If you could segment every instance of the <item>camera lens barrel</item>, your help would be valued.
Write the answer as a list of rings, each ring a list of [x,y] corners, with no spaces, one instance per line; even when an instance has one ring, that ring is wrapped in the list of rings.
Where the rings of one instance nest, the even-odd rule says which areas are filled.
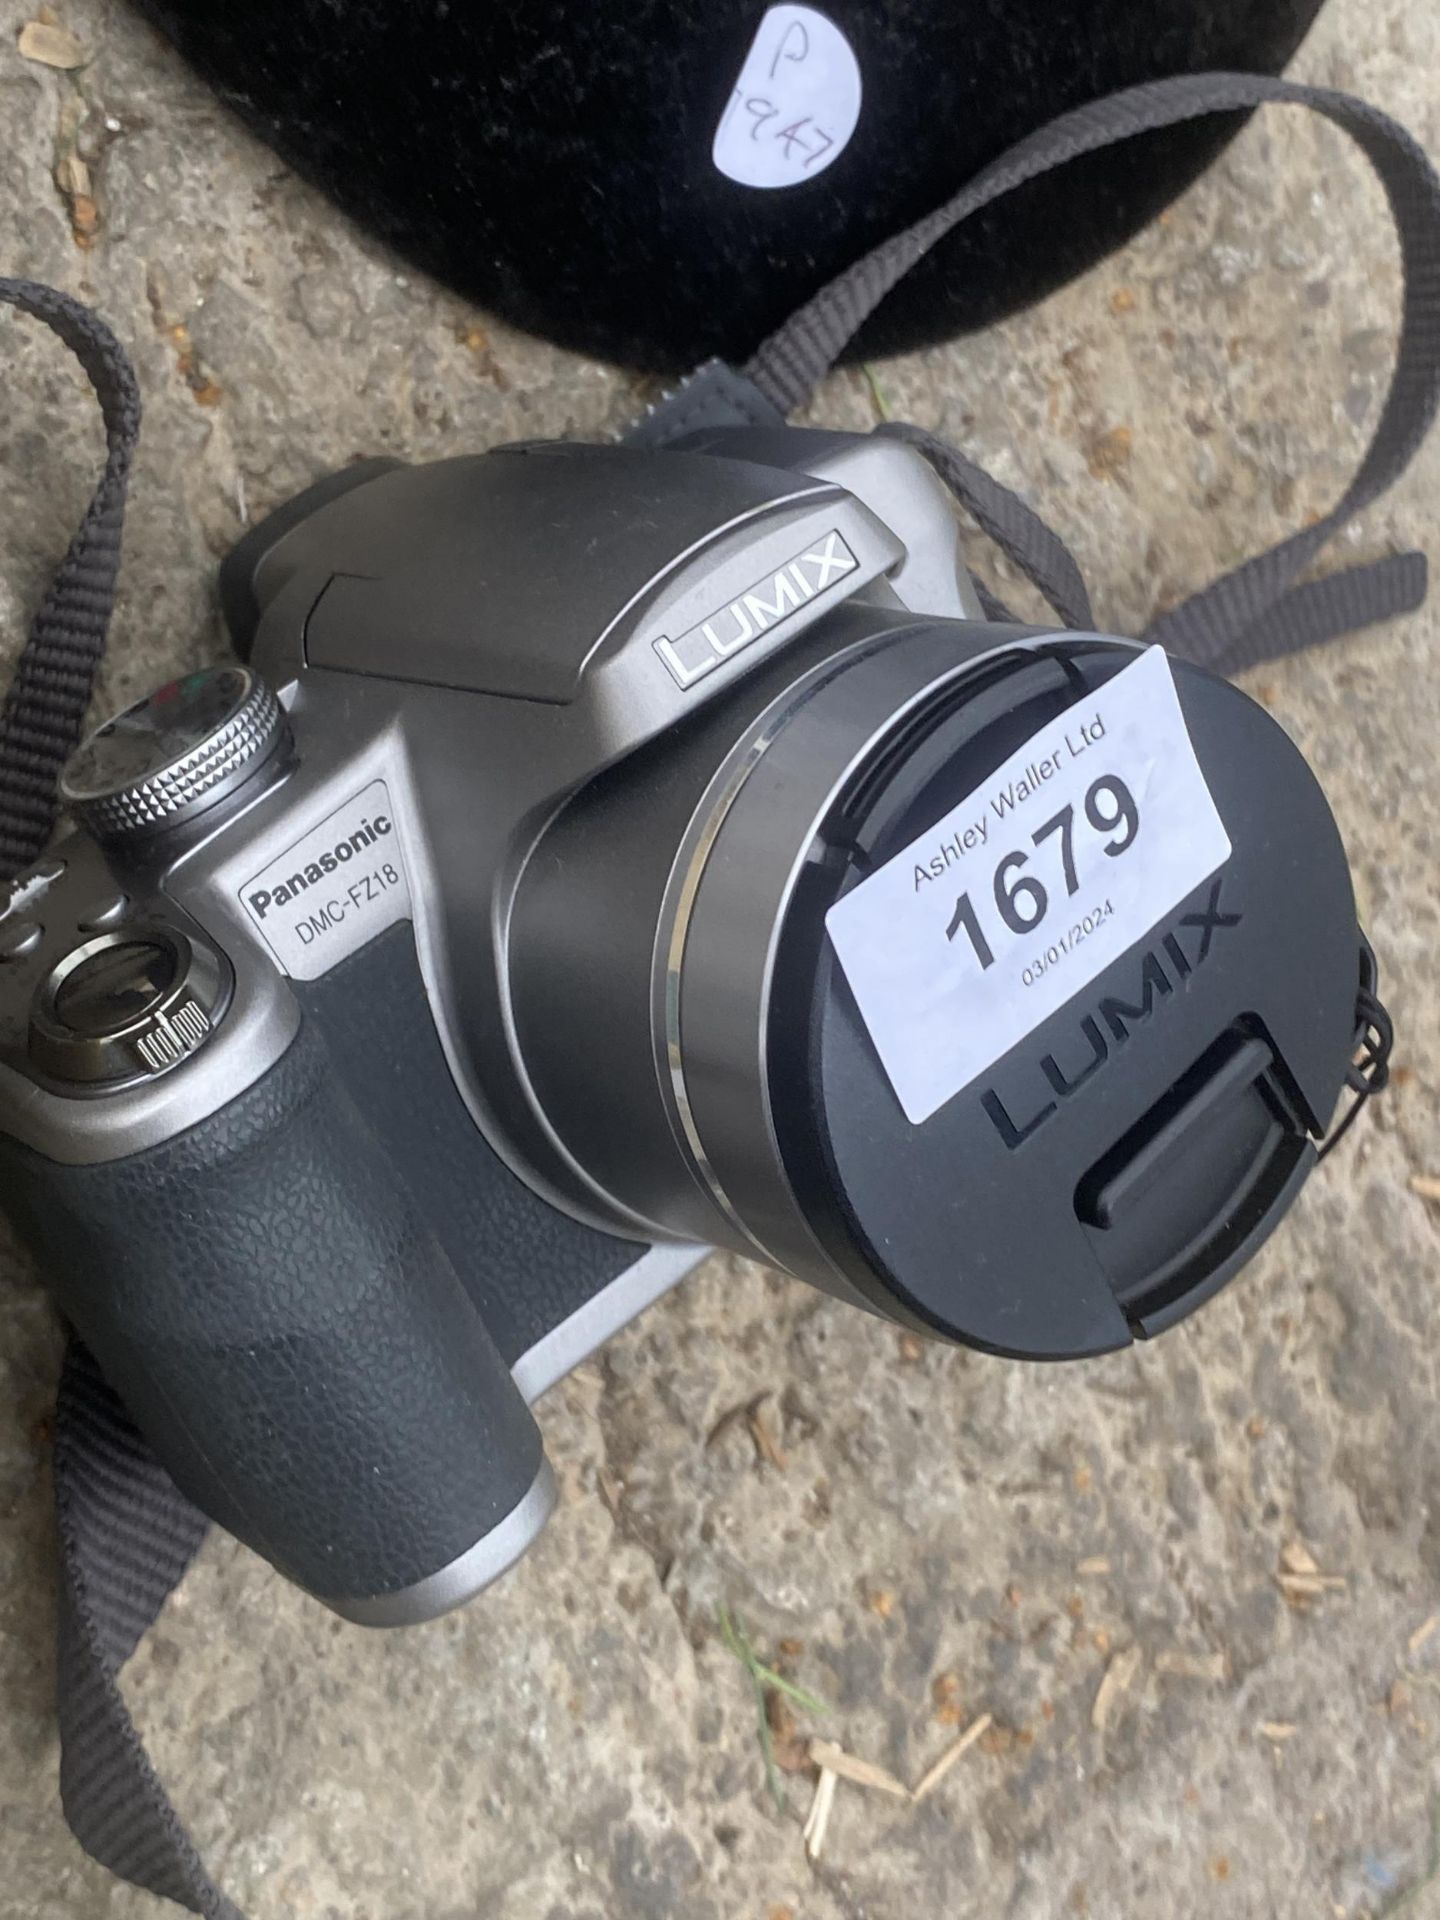
[[[883,687],[854,679],[857,662],[886,649],[892,634],[914,628],[912,616],[841,606],[826,624],[823,638],[808,636],[748,675],[689,722],[590,782],[549,827],[527,864],[509,923],[508,966],[516,1049],[535,1102],[566,1148],[630,1229],[654,1238],[714,1242],[784,1266],[794,1257],[759,1228],[762,1212],[783,1218],[814,1279],[853,1300],[862,1296],[829,1262],[790,1199],[784,1169],[763,1149],[755,1169],[761,1188],[735,1200],[712,1164],[691,1101],[711,1080],[676,1032],[683,970],[687,988],[701,951],[688,940],[697,894],[732,804],[769,750],[820,693],[844,685],[844,720],[837,714],[821,759],[788,736],[785,764],[804,776],[808,790],[772,828],[764,862],[744,875],[734,935],[744,926],[743,953],[763,970],[790,869],[800,861],[815,819],[851,759],[894,714],[897,683],[887,671]],[[720,1020],[743,1037],[720,1077],[735,1077],[764,1112],[763,1038],[729,999],[741,991],[738,971],[729,978]],[[948,628],[949,669],[962,652],[961,629]],[[921,687],[935,676],[928,665],[913,676]]]
[[[1106,685],[1142,656],[1133,642],[909,618],[856,607],[809,652],[792,652],[683,730],[584,789],[546,835],[527,869],[511,928],[516,1040],[536,1099],[574,1157],[625,1212],[662,1237],[703,1237],[771,1262],[892,1318],[994,1351],[1041,1359],[1107,1351],[1172,1323],[1216,1290],[1257,1248],[1302,1184],[1342,1089],[1353,1048],[1362,947],[1343,847],[1319,785],[1280,728],[1242,691],[1195,668],[1171,662],[1175,698],[1229,854],[1090,975],[1066,958],[1077,987],[929,1111],[911,1118],[837,952],[829,921],[836,905],[941,823],[1044,730],[1074,714],[1076,738]],[[1040,846],[1003,818],[969,867],[1015,924],[1045,895],[1005,892]],[[1111,764],[1097,742],[1086,802],[1118,850],[1131,833]],[[1072,936],[1057,912],[1045,936],[1055,965]],[[966,905],[944,856],[936,894]],[[919,1005],[896,1016],[921,1023],[936,1016]],[[1029,978],[1047,964],[1038,933]],[[972,965],[989,951],[977,924]]]

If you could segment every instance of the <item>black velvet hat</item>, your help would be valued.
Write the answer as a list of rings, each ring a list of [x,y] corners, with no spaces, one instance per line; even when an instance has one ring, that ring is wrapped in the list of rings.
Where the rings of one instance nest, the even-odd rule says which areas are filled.
[[[821,7],[752,0],[247,0],[140,0],[140,4],[229,103],[296,168],[408,259],[510,321],[572,347],[646,368],[680,370],[711,354],[742,355],[820,283],[885,234],[930,209],[1012,142],[1064,109],[1144,79],[1209,68],[1277,71],[1296,47],[1320,0],[825,0]],[[1074,164],[949,237],[884,305],[858,343],[870,354],[915,346],[989,322],[1053,288],[1123,241],[1187,185],[1234,132],[1234,119],[1212,117]]]

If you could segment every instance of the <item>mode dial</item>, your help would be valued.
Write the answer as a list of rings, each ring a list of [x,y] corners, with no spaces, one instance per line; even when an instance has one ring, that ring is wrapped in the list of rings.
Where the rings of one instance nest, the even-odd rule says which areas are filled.
[[[112,843],[154,833],[188,820],[228,797],[266,764],[275,762],[290,742],[289,722],[273,691],[247,666],[233,664],[201,670],[170,682],[99,727],[71,756],[61,777],[60,794],[103,842]]]

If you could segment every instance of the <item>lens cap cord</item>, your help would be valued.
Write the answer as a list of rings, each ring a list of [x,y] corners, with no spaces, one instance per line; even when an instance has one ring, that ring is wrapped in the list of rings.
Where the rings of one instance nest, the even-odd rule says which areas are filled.
[[[1317,1163],[1327,1158],[1346,1136],[1369,1099],[1387,1087],[1394,1041],[1394,1027],[1390,1016],[1369,983],[1362,982],[1357,999],[1357,1023],[1354,1058],[1346,1076],[1346,1085],[1355,1096],[1341,1119],[1334,1125],[1317,1154]]]
[[[1418,608],[1427,590],[1425,557],[1406,553],[1296,585],[1329,540],[1405,471],[1440,404],[1440,179],[1420,146],[1396,122],[1352,96],[1247,74],[1203,74],[1138,86],[1062,116],[1020,142],[940,208],[874,249],[812,298],[759,349],[742,372],[710,362],[631,430],[632,443],[661,445],[701,426],[776,423],[804,404],[883,297],[942,236],[986,205],[1080,156],[1195,117],[1275,103],[1307,107],[1329,118],[1360,144],[1384,185],[1401,244],[1405,294],[1397,364],[1380,422],[1355,478],[1330,513],[1157,618],[1142,637],[1217,671],[1236,671]],[[209,1525],[162,1470],[85,1349],[71,1336],[57,1404],[55,1475],[60,1554],[57,1682],[63,1807],[76,1838],[95,1859],[129,1881],[211,1920],[242,1920],[208,1874],[151,1765],[119,1691],[118,1675],[201,1545]],[[81,736],[114,602],[126,489],[140,422],[139,390],[125,352],[98,316],[68,296],[32,281],[0,279],[0,300],[45,321],[76,353],[100,402],[107,434],[107,464],[92,501],[33,623],[0,715],[0,887],[35,860],[54,828],[59,770]],[[876,431],[906,439],[926,455],[964,508],[1073,630],[1095,626],[1084,578],[1065,544],[1025,502],[932,432],[890,422]],[[1352,1105],[1321,1151],[1330,1152],[1386,1077],[1393,1031],[1368,979],[1360,984]],[[980,588],[988,617],[1013,618],[989,588]]]

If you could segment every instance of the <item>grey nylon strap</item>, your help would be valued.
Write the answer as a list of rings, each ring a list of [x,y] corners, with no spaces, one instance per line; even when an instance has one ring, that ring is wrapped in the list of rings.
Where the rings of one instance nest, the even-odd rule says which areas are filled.
[[[92,1857],[124,1879],[213,1920],[240,1920],[239,1910],[215,1887],[157,1777],[118,1688],[118,1674],[184,1574],[209,1529],[209,1522],[178,1490],[135,1428],[85,1348],[72,1335],[63,1368],[56,1418],[55,1477],[60,1554],[57,1681],[62,1805],[73,1832]]]
[[[210,1879],[149,1761],[117,1685],[119,1672],[183,1575],[210,1526],[160,1466],[83,1346],[72,1336],[66,1353],[56,1411],[54,1475],[59,1545],[56,1672],[62,1802],[68,1822],[86,1852],[120,1876],[213,1920],[241,1920]],[[140,428],[141,404],[132,366],[112,332],[94,312],[57,290],[23,280],[0,279],[0,300],[42,320],[75,352],[100,402],[108,442],[105,471],[35,618],[0,715],[0,890],[42,852],[54,827],[59,770],[78,741],[105,646],[115,591],[129,471]]]
[[[937,435],[906,423],[890,422],[877,429],[877,433],[906,441],[922,451],[984,532],[1015,562],[1069,627],[1089,631],[1095,624],[1088,589],[1077,562],[1061,538],[1026,502]],[[986,588],[987,616],[1014,619]]]
[[[1420,602],[1426,577],[1423,558],[1410,554],[1291,590],[1290,583],[1343,521],[1368,503],[1404,466],[1432,419],[1440,376],[1440,189],[1423,153],[1395,123],[1352,99],[1247,76],[1214,75],[1144,87],[1067,116],[1019,145],[937,213],[869,256],[824,292],[762,348],[749,370],[753,386],[727,369],[707,368],[637,429],[635,439],[659,445],[700,423],[753,422],[788,412],[808,395],[864,318],[918,257],[970,212],[1068,159],[1181,118],[1276,100],[1316,107],[1358,138],[1387,185],[1404,248],[1408,292],[1399,366],[1379,431],[1358,476],[1333,514],[1155,623],[1148,636],[1214,665],[1239,664],[1329,637]],[[148,1761],[119,1691],[116,1677],[203,1540],[207,1522],[171,1484],[84,1349],[72,1339],[58,1403],[55,1469],[61,1553],[58,1681],[64,1809],[82,1846],[118,1874],[211,1920],[241,1920],[207,1874]],[[112,335],[92,314],[53,290],[0,280],[0,297],[48,320],[81,357],[104,409],[110,451],[105,476],[35,624],[0,721],[0,879],[26,864],[42,849],[53,819],[56,775],[81,726],[113,599],[126,477],[140,414],[132,373]],[[1011,556],[1071,627],[1094,625],[1085,583],[1063,542],[1018,498],[933,434],[902,426],[885,429],[921,448],[985,531]],[[1008,619],[1002,603],[985,593],[987,613]]]
[[[1370,105],[1341,93],[1255,75],[1212,73],[1140,85],[1067,114],[1018,143],[937,210],[872,250],[815,296],[762,345],[745,369],[767,399],[786,413],[803,404],[886,294],[946,233],[1015,189],[1078,158],[1139,134],[1218,112],[1277,104],[1307,107],[1332,121],[1359,143],[1385,188],[1401,246],[1405,293],[1397,364],[1379,425],[1353,481],[1335,507],[1315,523],[1241,566],[1152,623],[1143,637],[1215,669],[1236,670],[1415,608],[1425,596],[1424,557],[1404,554],[1306,586],[1293,598],[1293,583],[1341,527],[1388,488],[1408,464],[1433,421],[1440,396],[1440,180],[1422,148],[1401,126]],[[1037,569],[1054,577],[1053,533],[1043,542],[1013,516],[1014,496],[1009,496],[989,530],[1033,579]],[[964,457],[929,435],[916,440],[949,480]],[[1054,601],[1068,624],[1090,626],[1090,618],[1075,619]]]
[[[97,314],[61,292],[38,283],[0,277],[0,304],[11,305],[45,322],[76,354],[100,402],[107,438],[107,461],[102,478],[35,619],[0,714],[0,883],[10,879],[39,856],[54,829],[59,771],[78,742],[104,647],[118,572],[129,469],[140,426],[141,402],[133,371],[118,341]]]

